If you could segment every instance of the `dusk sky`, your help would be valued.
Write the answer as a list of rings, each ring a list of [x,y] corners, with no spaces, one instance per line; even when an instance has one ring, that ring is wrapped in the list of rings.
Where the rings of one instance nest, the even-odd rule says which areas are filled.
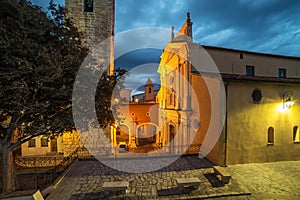
[[[137,0],[115,0],[115,34],[137,28],[152,27],[156,27],[170,29],[173,25],[177,31],[185,21],[186,12],[190,12],[193,25],[193,30],[194,40],[200,44],[258,52],[300,57],[300,1],[296,0],[228,0],[224,1],[220,0],[149,0],[145,1]],[[47,7],[48,3],[46,0],[30,0],[35,4]],[[153,55],[153,62],[158,64],[159,60],[159,52],[157,51],[150,55]],[[133,53],[131,59],[128,63],[135,64]],[[59,3],[63,5],[64,0],[55,0],[54,2]],[[143,82],[145,83],[148,75],[146,73]],[[138,65],[144,64],[137,61]],[[116,64],[120,64],[120,59]],[[143,63],[148,64],[148,61]]]

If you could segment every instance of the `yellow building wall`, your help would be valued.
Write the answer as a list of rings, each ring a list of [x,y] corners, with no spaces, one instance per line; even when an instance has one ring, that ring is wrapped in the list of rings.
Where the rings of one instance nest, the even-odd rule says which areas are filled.
[[[300,126],[300,85],[286,85],[255,83],[242,83],[232,82],[228,84],[227,97],[227,107],[228,111],[227,126],[227,136],[228,140],[227,151],[227,164],[262,162],[280,161],[287,160],[300,160],[300,143],[293,143],[293,126]],[[280,108],[282,108],[282,94],[286,91],[292,91],[295,104],[285,113],[280,112]],[[259,88],[261,91],[263,96],[261,102],[257,104],[253,102],[251,95],[255,88]],[[272,126],[274,129],[274,145],[268,145],[268,128]]]
[[[212,148],[206,157],[211,161],[216,164],[220,164],[222,160],[221,147],[220,145],[222,145],[219,140],[222,129],[220,94],[220,87],[222,83],[218,77],[214,77],[204,76],[193,74],[191,80],[191,84],[198,100],[191,100],[194,108],[198,103],[199,107],[200,115],[197,113],[193,113],[191,119],[195,116],[200,116],[200,126],[197,132],[196,136],[194,140],[194,144],[200,144],[203,146],[200,148],[207,148],[211,145]],[[211,91],[209,91],[209,87]]]
[[[199,122],[200,122],[200,126],[197,132],[196,136],[193,143],[197,143],[202,144],[205,137],[207,133],[211,118],[211,100],[208,89],[204,80],[201,75],[193,75],[191,79],[191,85],[194,91],[197,98],[196,100],[192,98],[192,108],[195,108],[198,104],[200,113],[193,113],[192,115],[197,118],[200,117]]]
[[[118,118],[118,122],[120,130],[118,130],[124,133],[124,134],[128,134],[128,143],[131,144],[132,142],[132,137],[136,137],[137,138],[139,136],[138,131],[138,127],[143,127],[141,128],[145,129],[145,133],[147,132],[146,130],[151,131],[151,134],[153,128],[158,126],[158,107],[159,105],[155,103],[130,103],[128,104],[119,105],[119,106],[117,110],[117,114],[116,118]],[[147,136],[145,135],[139,135],[145,137]],[[115,142],[118,143],[118,141]]]
[[[23,143],[21,147],[22,155],[23,156],[36,156],[47,155],[47,154],[51,153],[51,143],[49,138],[48,146],[46,147],[42,147],[41,144],[41,138],[44,136],[39,136],[34,138],[35,140],[35,147],[29,147],[29,142],[27,142]],[[62,153],[64,152],[63,141],[63,137],[61,136],[57,138],[57,153]]]

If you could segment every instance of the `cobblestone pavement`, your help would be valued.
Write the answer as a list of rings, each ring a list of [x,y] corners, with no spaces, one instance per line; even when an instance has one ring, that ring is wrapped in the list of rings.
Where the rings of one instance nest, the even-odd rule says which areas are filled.
[[[229,166],[228,169],[232,176],[236,178],[244,185],[248,188],[252,195],[251,196],[219,198],[217,199],[230,199],[234,200],[245,199],[249,200],[258,199],[276,199],[289,200],[300,199],[300,161],[289,161],[287,162],[261,163],[250,164],[236,165]]]
[[[167,167],[155,172],[134,174],[122,172],[112,169],[93,159],[78,160],[72,166],[70,170],[53,191],[46,199],[51,200],[64,199],[68,200],[91,199],[208,199],[219,199],[240,200],[247,199],[251,200],[256,199],[300,199],[300,161],[281,162],[252,164],[234,165],[228,166],[227,169],[232,176],[229,184],[222,184],[213,173],[212,164],[204,159],[200,159],[195,155],[191,156],[183,156]],[[129,188],[126,194],[116,192],[104,193],[102,189],[103,182],[108,181],[122,181],[125,180],[129,182]],[[175,179],[179,177],[181,178],[188,177],[198,177],[201,182],[200,186],[196,189],[188,188],[180,190],[177,186]]]
[[[71,167],[71,169],[61,181],[56,185],[54,191],[45,199],[50,200],[64,199],[68,200],[87,199],[171,199],[194,198],[208,198],[223,196],[249,194],[249,192],[234,176],[229,183],[225,185],[219,181],[213,173],[212,164],[204,159],[199,159],[197,155],[191,156],[183,156],[181,157],[169,166],[157,171],[149,173],[139,173],[135,174],[122,172],[112,169],[104,165],[100,162],[92,159],[78,160]],[[125,180],[129,182],[129,187],[126,193],[117,192],[105,193],[102,189],[103,182],[110,181],[123,181]],[[176,178],[184,178],[186,177],[198,177],[201,182],[200,186],[196,189],[190,188],[179,189],[176,182]],[[164,158],[159,158],[163,162]]]

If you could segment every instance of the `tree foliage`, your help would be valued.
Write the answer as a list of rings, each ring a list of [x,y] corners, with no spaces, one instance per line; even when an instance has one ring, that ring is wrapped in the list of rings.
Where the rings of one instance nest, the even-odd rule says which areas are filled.
[[[40,135],[53,136],[58,135],[67,130],[71,130],[75,129],[72,114],[72,90],[77,72],[81,64],[88,53],[88,49],[81,44],[81,35],[71,21],[64,18],[66,10],[63,7],[55,5],[51,0],[48,10],[50,16],[39,7],[32,5],[28,0],[1,0],[0,3],[0,77],[0,154],[2,158],[2,169],[10,162],[4,159],[9,157],[5,155],[16,147],[36,136]],[[116,84],[125,72],[121,70],[113,76],[103,75],[98,87],[100,92],[103,89],[107,93],[101,92],[97,95],[96,107],[98,114],[98,119],[103,123],[109,124],[113,119],[111,114],[110,101],[111,95],[109,92],[113,90]],[[13,183],[6,180],[4,184],[4,192],[15,190],[15,185],[8,186]],[[5,175],[6,171],[2,170]],[[3,179],[8,178],[4,176]]]
[[[42,134],[49,134],[60,133],[65,129],[70,129],[74,127],[72,123],[71,106],[72,86],[79,67],[83,59],[87,55],[87,50],[81,45],[79,33],[69,20],[64,20],[64,8],[50,3],[49,10],[54,18],[49,17],[39,7],[33,6],[25,0],[21,0],[10,4],[16,11],[13,16],[9,13],[2,13],[0,29],[0,71],[1,75],[0,80],[0,120],[2,123],[0,127],[0,140],[2,143],[11,141],[12,131],[18,129],[18,141],[8,147],[11,149],[34,136]]]

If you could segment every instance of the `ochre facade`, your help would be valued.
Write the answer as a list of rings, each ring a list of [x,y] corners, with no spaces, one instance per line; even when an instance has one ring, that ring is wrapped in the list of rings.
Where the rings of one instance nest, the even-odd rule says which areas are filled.
[[[159,120],[164,147],[172,143],[178,148],[192,144],[199,146],[200,154],[205,156],[216,164],[222,165],[259,162],[268,162],[288,160],[300,160],[300,143],[299,139],[300,107],[299,103],[300,93],[300,58],[251,52],[207,46],[202,47],[192,40],[191,28],[192,24],[187,14],[187,19],[180,31],[166,46],[161,56],[161,61],[158,71],[161,76],[161,89],[158,95],[160,105]],[[217,67],[217,71],[212,68]]]

